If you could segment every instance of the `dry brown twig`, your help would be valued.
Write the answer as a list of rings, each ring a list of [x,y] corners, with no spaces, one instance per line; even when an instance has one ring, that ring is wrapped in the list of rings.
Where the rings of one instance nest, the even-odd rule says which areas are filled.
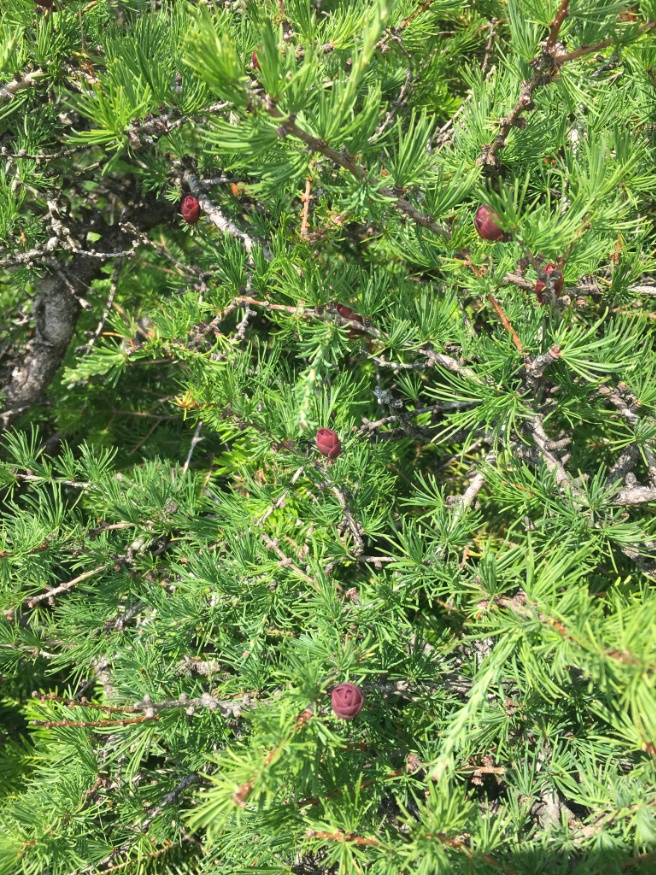
[[[482,66],[482,74],[484,78],[486,75],[490,56],[495,33],[496,25],[499,23],[497,18],[492,18],[488,25],[489,31],[487,45],[486,43],[484,58]]]
[[[489,292],[488,298],[504,327],[509,333],[513,343],[522,356],[526,353],[516,332],[505,313],[493,294]]]
[[[533,62],[534,72],[530,80],[522,82],[520,97],[508,115],[500,119],[498,133],[492,143],[484,147],[478,163],[488,166],[495,166],[497,162],[496,153],[506,145],[507,138],[512,128],[517,125],[522,115],[533,108],[533,95],[536,89],[551,82],[564,64],[612,45],[615,41],[611,39],[589,46],[584,46],[571,52],[559,51],[558,37],[568,12],[570,0],[561,0],[559,8],[550,27],[549,36],[543,45],[541,53]],[[639,28],[640,36],[656,27],[656,22],[651,21]]]
[[[309,214],[310,202],[314,199],[311,194],[312,176],[308,176],[306,180],[305,191],[301,198],[303,205],[301,220],[300,237],[305,240],[308,240],[309,222]]]

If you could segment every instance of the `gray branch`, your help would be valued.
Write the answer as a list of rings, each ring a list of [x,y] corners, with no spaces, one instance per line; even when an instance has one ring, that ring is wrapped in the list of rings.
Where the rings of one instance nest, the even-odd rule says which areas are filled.
[[[228,234],[241,242],[249,255],[252,256],[252,251],[257,241],[248,234],[237,227],[208,196],[198,177],[190,171],[186,171],[183,175],[183,180],[189,190],[197,199],[202,209],[212,223],[224,233]],[[261,245],[266,258],[270,260],[271,256],[267,247],[262,242]]]
[[[62,363],[75,330],[81,306],[80,297],[84,295],[92,281],[102,275],[102,260],[89,253],[79,252],[68,262],[61,262],[55,273],[44,276],[40,282],[40,293],[34,309],[35,335],[9,372],[0,375],[0,386],[4,400],[4,412],[0,413],[0,428],[6,428],[23,412],[36,405]],[[141,203],[129,217],[143,230],[149,230],[173,213],[174,207],[165,202],[153,200]],[[106,226],[97,245],[106,251],[121,250],[131,244],[130,238],[119,226]]]
[[[18,93],[31,87],[48,74],[38,68],[36,71],[30,73],[18,74],[15,79],[3,85],[0,85],[0,105],[7,103]]]

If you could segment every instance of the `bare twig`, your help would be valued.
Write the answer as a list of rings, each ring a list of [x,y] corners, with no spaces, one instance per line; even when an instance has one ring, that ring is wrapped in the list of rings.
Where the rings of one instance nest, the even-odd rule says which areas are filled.
[[[199,782],[199,776],[194,773],[184,777],[176,786],[174,789],[165,796],[161,803],[154,808],[140,826],[141,831],[145,832],[151,824],[169,805],[177,803],[181,794],[189,787]]]
[[[193,436],[191,442],[187,457],[183,466],[182,474],[187,474],[195,446],[202,440],[200,433],[203,425],[203,421],[199,419]]]
[[[556,41],[569,5],[569,0],[563,0],[551,26],[549,37],[540,55],[534,62],[534,72],[530,80],[521,83],[521,96],[507,117],[500,119],[499,128],[497,135],[491,144],[483,148],[480,163],[493,166],[497,163],[496,152],[505,146],[508,135],[523,113],[532,107],[532,99],[533,93],[538,86],[544,85],[551,81],[557,70],[557,65],[554,58]]]
[[[285,500],[291,489],[305,470],[305,466],[300,466],[294,474],[290,482],[290,486],[286,488],[279,498],[273,501],[271,505],[264,514],[255,521],[255,525],[260,525],[265,522],[274,511],[285,506]]]
[[[406,100],[408,91],[412,80],[414,67],[412,57],[403,44],[402,38],[398,31],[392,30],[389,36],[396,41],[400,50],[406,58],[408,64],[404,81],[399,92],[397,99],[392,103],[383,120],[374,133],[368,140],[368,144],[375,144],[392,122],[398,109],[404,105]]]
[[[550,366],[560,359],[562,354],[559,346],[553,345],[546,353],[536,356],[526,356],[524,365],[527,376],[527,383],[530,385],[542,379],[545,370]]]
[[[61,697],[53,693],[38,697],[42,704],[51,701],[59,703],[71,708],[84,708],[116,715],[126,715],[143,714],[137,718],[118,717],[108,721],[33,720],[33,724],[49,728],[63,726],[89,726],[94,727],[112,725],[121,725],[126,718],[130,722],[143,722],[147,720],[157,720],[160,712],[177,709],[184,709],[187,715],[191,716],[198,710],[218,711],[225,718],[235,718],[240,716],[243,710],[257,707],[256,696],[246,693],[232,699],[220,700],[207,693],[199,697],[190,698],[184,693],[177,699],[154,702],[148,694],[140,701],[131,706],[117,706]],[[34,693],[32,697],[36,698],[38,694]]]
[[[656,501],[656,489],[644,486],[635,486],[621,489],[613,499],[613,505],[626,506],[642,504]]]
[[[342,509],[346,522],[355,542],[356,546],[354,553],[356,557],[364,551],[364,543],[357,524],[354,519],[343,492],[337,485],[331,482],[330,488],[337,498]]]
[[[109,292],[101,318],[91,338],[88,342],[80,351],[84,354],[88,354],[92,349],[95,343],[100,336],[112,307],[117,290],[119,277],[123,262],[121,258],[116,265],[112,278]]]
[[[16,74],[13,80],[0,86],[0,105],[8,102],[18,93],[35,85],[47,75],[45,71],[38,69],[29,73]]]
[[[488,165],[493,165],[497,163],[496,153],[506,145],[507,138],[513,126],[517,125],[521,115],[533,107],[533,94],[536,89],[551,82],[555,77],[563,64],[612,45],[615,40],[606,40],[591,46],[585,46],[571,52],[558,52],[558,35],[567,14],[570,0],[561,0],[561,4],[551,25],[549,35],[538,58],[533,62],[534,72],[530,80],[522,82],[520,98],[507,116],[500,119],[498,134],[490,145],[484,147],[479,162]],[[641,27],[639,31],[641,34],[649,31],[656,27],[656,22],[651,21]]]
[[[497,18],[492,18],[488,25],[489,31],[487,45],[486,43],[484,58],[482,66],[482,74],[484,78],[487,72],[490,55],[495,34],[495,29],[498,22]]]
[[[82,581],[98,574],[105,570],[107,566],[103,564],[95,568],[83,573],[75,578],[61,585],[42,594],[26,599],[25,602],[29,608],[33,608],[38,603],[45,600],[55,599],[54,597],[68,591]]]
[[[535,292],[535,282],[530,281],[516,274],[509,273],[504,276],[503,281],[505,283],[511,284],[528,291]]]
[[[561,2],[558,10],[550,28],[550,32],[545,48],[548,52],[553,50],[556,44],[561,27],[567,15],[570,0],[561,0]]]
[[[477,472],[471,481],[467,489],[459,499],[458,506],[454,515],[454,519],[456,518],[459,510],[468,508],[475,502],[481,490],[485,483],[485,476],[482,472]],[[489,465],[493,462],[495,457],[493,453],[489,453],[485,460]]]
[[[302,239],[307,239],[309,227],[309,211],[310,203],[313,198],[311,194],[312,177],[308,176],[306,180],[305,191],[301,198],[303,205],[301,221],[300,235]]]
[[[289,567],[300,577],[316,589],[320,591],[320,586],[316,580],[311,577],[305,572],[290,558],[282,551],[277,540],[272,539],[264,532],[261,537],[266,547],[277,555],[280,560],[280,567]]]
[[[625,451],[619,456],[610,469],[607,476],[606,484],[610,487],[621,481],[632,472],[640,456],[639,447],[637,443],[633,443],[627,447]]]
[[[186,264],[180,261],[170,254],[166,248],[157,244],[148,235],[144,233],[131,222],[120,222],[119,225],[122,229],[135,238],[141,245],[146,246],[152,249],[161,257],[165,259],[176,267],[183,273],[201,280],[202,281],[205,275],[192,265]]]
[[[608,39],[592,45],[580,47],[580,48],[571,52],[561,53],[556,55],[555,59],[558,65],[561,65],[572,60],[582,57],[588,54],[594,53],[617,43],[617,40]],[[650,31],[656,27],[656,21],[650,21],[639,28],[638,33],[641,35]]]
[[[520,354],[524,354],[524,350],[520,340],[517,334],[505,313],[493,294],[488,294],[488,299],[492,305],[504,327],[509,333],[514,344],[520,353]]]
[[[298,126],[293,115],[286,117],[278,108],[273,100],[268,95],[263,104],[265,109],[272,118],[282,120],[279,129],[282,136],[291,135],[302,141],[310,151],[324,155],[336,164],[349,172],[358,180],[376,188],[381,196],[390,200],[396,208],[408,216],[418,225],[425,228],[438,236],[445,237],[447,232],[431,217],[424,214],[404,197],[400,196],[371,176],[367,172],[346,150],[337,151],[323,140],[315,137]]]
[[[252,256],[253,248],[257,245],[257,241],[247,233],[237,227],[208,196],[198,177],[192,171],[188,170],[183,173],[183,180],[188,189],[197,199],[202,209],[210,220],[220,231],[233,237],[242,243],[249,256]],[[269,251],[265,244],[260,242],[265,257],[270,260],[271,256]]]
[[[351,833],[345,833],[339,830],[333,832],[329,832],[321,830],[308,829],[305,835],[306,839],[320,839],[326,841],[333,841],[343,843],[349,843],[361,846],[379,846],[380,842],[376,839],[372,837],[364,837]]]
[[[566,471],[561,461],[554,455],[549,446],[549,440],[544,431],[541,417],[538,414],[529,424],[535,443],[546,466],[550,473],[554,474],[556,481],[561,488],[572,493],[577,499],[583,499],[582,493],[575,485]]]

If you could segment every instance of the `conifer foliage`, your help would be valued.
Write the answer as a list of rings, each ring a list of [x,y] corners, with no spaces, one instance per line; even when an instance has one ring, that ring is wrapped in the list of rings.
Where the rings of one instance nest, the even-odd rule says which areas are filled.
[[[647,0],[0,0],[0,323],[0,501],[0,875],[139,873],[607,873],[656,871],[656,396],[654,231],[656,179],[656,2]]]

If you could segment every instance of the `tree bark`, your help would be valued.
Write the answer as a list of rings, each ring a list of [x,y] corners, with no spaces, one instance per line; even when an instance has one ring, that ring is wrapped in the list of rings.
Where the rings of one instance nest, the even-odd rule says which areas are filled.
[[[3,375],[0,384],[4,401],[4,409],[0,416],[0,429],[6,428],[38,402],[62,363],[74,333],[81,307],[77,296],[84,296],[90,283],[102,275],[103,259],[82,253],[75,255],[70,262],[61,261],[60,268],[40,279],[40,293],[34,309],[34,323],[35,333],[17,362]],[[141,203],[123,216],[145,232],[174,215],[175,207],[166,201],[150,200]],[[103,236],[93,247],[99,252],[120,250],[129,247],[134,240],[117,225],[93,227]]]

